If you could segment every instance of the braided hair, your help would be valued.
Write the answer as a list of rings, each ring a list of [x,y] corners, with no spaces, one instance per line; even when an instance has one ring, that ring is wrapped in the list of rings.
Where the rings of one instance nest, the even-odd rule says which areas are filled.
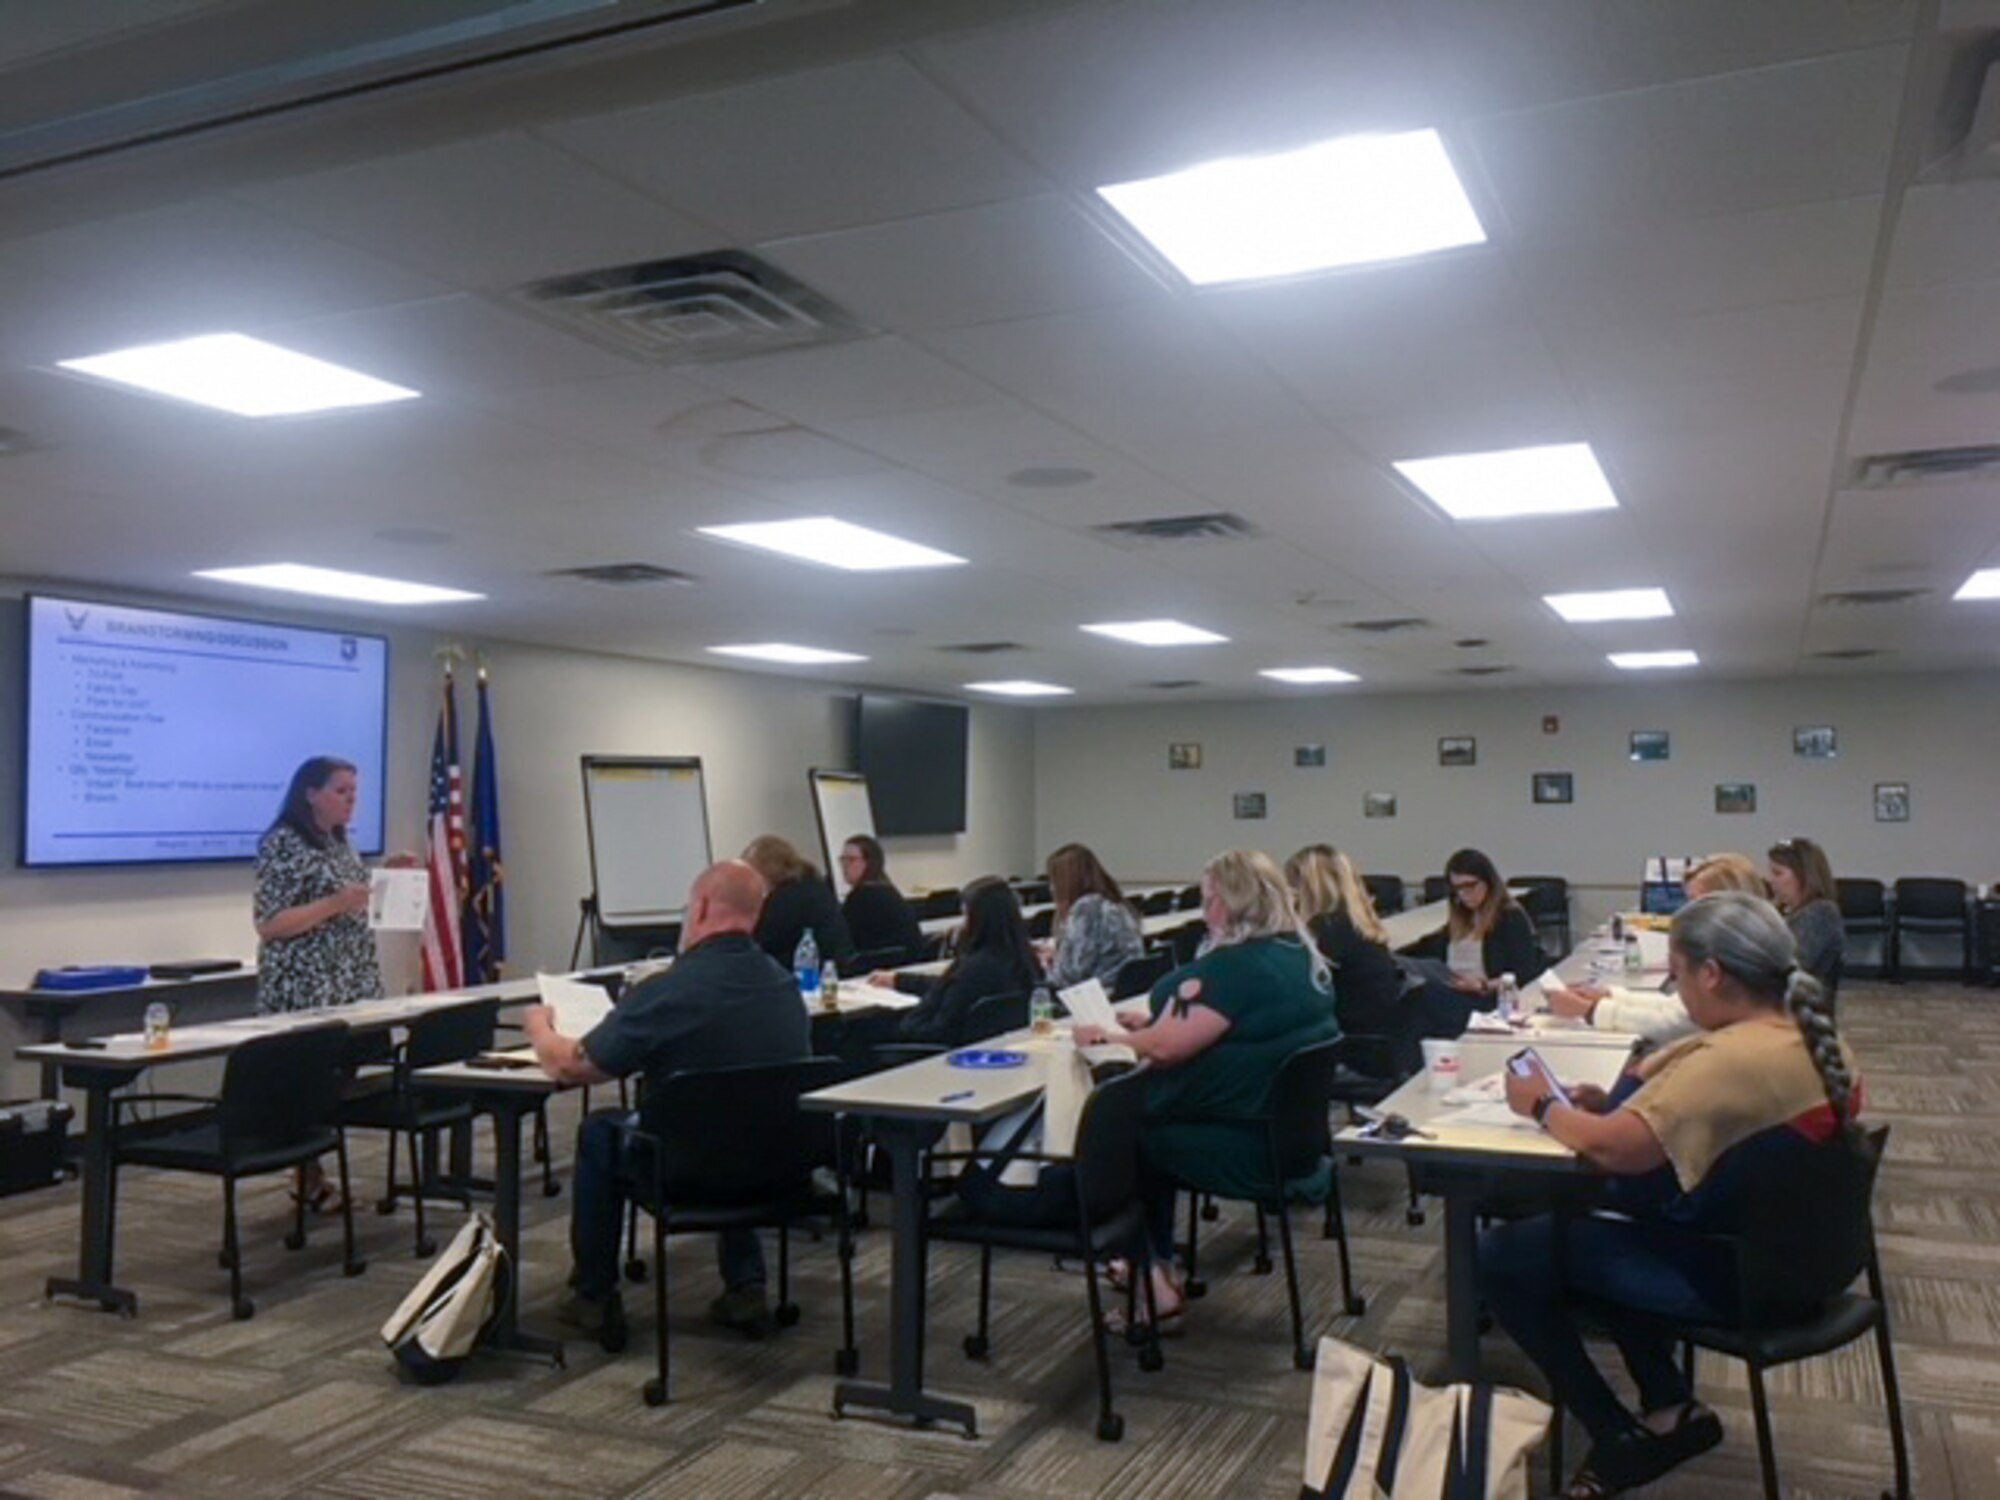
[[[1855,1145],[1861,1134],[1855,1119],[1855,1080],[1840,1046],[1832,1012],[1826,1007],[1824,986],[1798,965],[1796,943],[1785,920],[1769,902],[1748,893],[1727,891],[1703,897],[1683,907],[1672,925],[1671,942],[1684,958],[1698,965],[1711,960],[1754,994],[1768,997],[1794,1021],[1821,1082],[1844,1142]]]

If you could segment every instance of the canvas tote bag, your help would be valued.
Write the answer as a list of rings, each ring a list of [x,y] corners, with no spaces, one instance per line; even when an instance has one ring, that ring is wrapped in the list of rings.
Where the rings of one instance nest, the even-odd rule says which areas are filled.
[[[486,1335],[513,1291],[510,1267],[492,1221],[481,1212],[468,1221],[383,1326],[380,1334],[404,1372],[418,1384],[431,1385],[451,1380]]]
[[[1546,1404],[1517,1390],[1462,1384],[1433,1389],[1414,1382],[1401,1358],[1385,1359],[1328,1336],[1318,1344],[1301,1500],[1527,1500],[1529,1456],[1545,1435],[1551,1410]]]

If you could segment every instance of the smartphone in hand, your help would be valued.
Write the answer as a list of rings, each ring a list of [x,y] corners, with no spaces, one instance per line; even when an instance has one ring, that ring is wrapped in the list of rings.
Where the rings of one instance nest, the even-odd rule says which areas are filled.
[[[1508,1067],[1515,1075],[1526,1078],[1539,1074],[1546,1082],[1553,1097],[1566,1106],[1573,1106],[1573,1101],[1546,1062],[1534,1048],[1528,1047],[1513,1055],[1508,1062]]]

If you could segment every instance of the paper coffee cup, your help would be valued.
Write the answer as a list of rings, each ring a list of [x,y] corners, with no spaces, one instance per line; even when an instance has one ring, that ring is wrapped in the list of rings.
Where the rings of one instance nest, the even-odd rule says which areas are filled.
[[[1461,1042],[1457,1039],[1422,1039],[1421,1045],[1425,1070],[1430,1087],[1435,1092],[1446,1092],[1458,1085],[1462,1075]]]

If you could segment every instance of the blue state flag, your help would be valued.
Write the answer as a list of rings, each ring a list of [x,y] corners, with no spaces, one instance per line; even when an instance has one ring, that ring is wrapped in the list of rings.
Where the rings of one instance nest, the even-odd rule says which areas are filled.
[[[478,722],[468,835],[469,887],[463,923],[466,982],[473,984],[495,981],[506,955],[504,875],[501,853],[495,750],[486,676],[482,669],[478,684]]]

